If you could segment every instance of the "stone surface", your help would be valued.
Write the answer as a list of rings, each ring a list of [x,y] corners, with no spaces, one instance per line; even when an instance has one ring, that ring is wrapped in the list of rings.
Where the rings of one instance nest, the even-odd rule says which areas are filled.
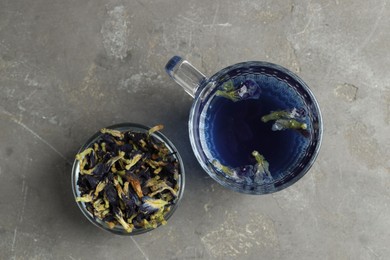
[[[389,53],[390,31],[390,8],[388,0],[358,1],[289,0],[243,1],[160,1],[87,0],[83,1],[41,0],[1,0],[0,6],[0,259],[312,259],[386,259],[390,254],[390,137],[390,59]],[[164,73],[164,65],[172,55],[182,55],[207,75],[211,75],[223,67],[244,60],[264,60],[282,65],[298,73],[312,89],[321,106],[325,125],[324,139],[320,155],[310,172],[293,186],[272,195],[250,196],[235,193],[220,186],[203,172],[191,150],[188,135],[187,121],[192,99]],[[175,144],[180,151],[186,166],[186,191],[180,206],[168,224],[150,233],[134,237],[118,237],[97,229],[84,218],[74,201],[70,183],[71,164],[79,147],[89,136],[102,127],[127,121],[151,125],[162,123],[167,127],[163,131]]]

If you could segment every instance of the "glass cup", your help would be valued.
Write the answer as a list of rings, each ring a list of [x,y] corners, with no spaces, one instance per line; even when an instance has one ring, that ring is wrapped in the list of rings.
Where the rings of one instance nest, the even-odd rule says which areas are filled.
[[[189,135],[193,151],[202,168],[216,181],[223,186],[238,192],[250,194],[268,194],[287,188],[306,174],[313,164],[319,152],[322,139],[323,125],[319,106],[313,94],[307,85],[296,75],[285,68],[268,62],[254,61],[243,62],[225,68],[208,78],[187,61],[175,55],[170,59],[165,68],[169,76],[181,86],[188,94],[194,98],[189,118]],[[266,115],[279,110],[286,112],[286,118],[276,121],[281,113],[277,114],[274,121],[268,122],[264,119]],[[298,127],[294,126],[292,119],[299,114],[305,121]],[[280,122],[287,122],[292,123],[285,129],[280,129]],[[287,113],[288,108],[291,113]]]
[[[178,183],[179,187],[179,191],[171,209],[164,217],[167,221],[172,216],[178,205],[183,195],[185,183],[185,174],[183,162],[175,146],[170,142],[168,138],[158,131],[151,135],[165,144],[171,153],[173,153],[179,164],[179,178]],[[125,230],[121,225],[117,225],[113,228],[111,228],[103,221],[95,217],[87,210],[84,202],[77,202],[77,204],[84,216],[94,225],[102,229],[118,235],[135,235],[144,233],[153,230],[152,228],[144,229],[146,228],[136,228],[130,233]],[[124,123],[106,127],[109,129],[117,130],[123,132],[129,131],[138,132],[146,132],[151,128],[140,124],[128,123]],[[78,160],[75,160],[73,165],[71,178],[73,194],[75,199],[81,196],[77,183],[79,177],[80,165]],[[100,137],[102,134],[100,131],[96,133],[80,148],[79,153],[92,146]],[[158,224],[159,227],[162,224]]]

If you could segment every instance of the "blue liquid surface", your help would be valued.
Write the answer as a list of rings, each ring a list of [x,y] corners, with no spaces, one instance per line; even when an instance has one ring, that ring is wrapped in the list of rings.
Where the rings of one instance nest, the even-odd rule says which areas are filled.
[[[216,159],[222,164],[232,168],[240,167],[257,164],[251,153],[255,150],[262,154],[269,164],[269,169],[271,174],[274,179],[283,178],[283,174],[295,164],[297,163],[304,154],[310,140],[309,138],[304,136],[296,130],[288,129],[280,131],[272,131],[272,122],[265,123],[261,121],[261,117],[268,114],[272,111],[285,110],[290,110],[294,108],[305,108],[302,99],[286,84],[271,77],[261,75],[257,75],[249,79],[256,81],[261,89],[261,96],[257,99],[247,99],[235,102],[227,98],[213,95],[205,114],[204,128],[206,141],[211,156],[210,161]],[[245,81],[249,77],[241,76],[233,80],[235,85]],[[307,119],[305,122],[310,130],[310,123]]]

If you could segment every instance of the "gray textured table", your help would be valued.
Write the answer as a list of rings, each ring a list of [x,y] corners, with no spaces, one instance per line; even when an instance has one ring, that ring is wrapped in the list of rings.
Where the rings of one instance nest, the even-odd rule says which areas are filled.
[[[276,259],[387,259],[390,254],[390,151],[390,55],[390,4],[388,0],[358,1],[282,1],[126,1],[0,0],[0,259]],[[312,170],[294,186],[272,195],[260,196],[241,195],[221,187],[203,172],[193,155],[188,138],[187,120],[192,99],[165,75],[164,64],[174,54],[182,55],[209,76],[227,65],[246,60],[264,60],[280,64],[294,71],[308,83],[319,100],[324,117],[325,129],[322,150]],[[73,199],[70,184],[71,163],[82,142],[101,127],[127,121],[151,125],[162,123],[166,126],[163,132],[172,140],[180,151],[186,166],[186,190],[181,205],[167,225],[147,234],[134,237],[119,237],[97,229],[83,217]]]

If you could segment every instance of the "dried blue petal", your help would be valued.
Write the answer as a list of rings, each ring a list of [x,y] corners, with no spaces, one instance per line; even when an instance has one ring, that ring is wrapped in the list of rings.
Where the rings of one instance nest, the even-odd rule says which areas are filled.
[[[272,131],[278,131],[288,129],[292,129],[297,131],[307,138],[311,135],[307,129],[308,127],[304,120],[306,116],[306,111],[302,108],[300,109],[294,108],[290,110],[273,111],[269,114],[265,115],[260,119],[264,122],[275,121],[272,126]]]
[[[144,168],[146,169],[141,169],[138,173],[137,175],[140,179],[147,180],[151,178],[151,175],[150,168]]]
[[[77,181],[77,185],[79,186],[79,190],[83,193],[89,191],[89,183],[87,179],[85,177],[88,175],[80,175]]]
[[[112,183],[108,183],[104,189],[106,196],[108,200],[111,205],[116,205],[118,202],[118,196],[117,191],[113,184]]]
[[[108,134],[104,134],[100,136],[101,140],[107,144],[115,144],[114,137]]]
[[[98,184],[100,180],[99,179],[94,177],[90,175],[85,175],[85,178],[88,183],[89,189],[95,189]]]
[[[136,212],[136,208],[137,206],[134,200],[133,200],[126,195],[125,194],[122,198],[122,199],[125,204],[125,212],[127,216],[131,216],[132,215]]]
[[[249,79],[245,81],[244,82],[240,88],[240,92],[239,94],[241,98],[242,99],[246,99],[250,98],[253,99],[257,99],[260,97],[261,91],[260,87],[259,86],[255,81]]]
[[[125,145],[120,146],[119,150],[120,148],[120,151],[126,152],[124,153],[129,154],[133,151],[133,145],[128,143],[123,144]]]
[[[102,163],[98,163],[95,167],[90,170],[90,175],[95,177],[99,179],[100,180],[104,178],[111,168]]]
[[[291,110],[293,118],[297,119],[301,118],[301,119],[306,117],[307,112],[306,112],[305,108],[293,108],[292,112]]]
[[[116,220],[114,216],[111,214],[109,214],[105,216],[102,220],[105,222],[112,222]]]

